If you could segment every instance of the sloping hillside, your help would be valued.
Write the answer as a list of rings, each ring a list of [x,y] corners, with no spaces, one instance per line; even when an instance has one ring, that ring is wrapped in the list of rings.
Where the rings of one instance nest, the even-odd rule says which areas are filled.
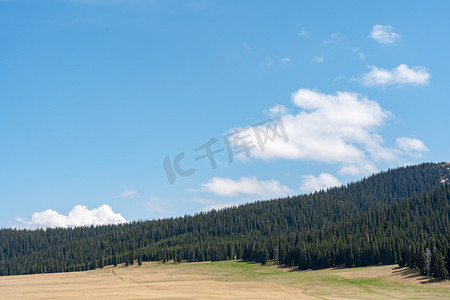
[[[322,268],[344,263],[350,266],[397,263],[405,260],[407,248],[411,242],[420,242],[430,237],[448,236],[448,186],[440,184],[450,172],[447,164],[424,164],[386,171],[345,186],[311,194],[259,202],[191,216],[118,225],[71,229],[23,230],[4,229],[0,231],[0,240],[2,247],[0,254],[0,275],[6,275],[87,270],[120,263],[132,264],[137,260],[213,261],[239,258],[264,263],[269,259],[289,265],[297,265],[303,268]]]

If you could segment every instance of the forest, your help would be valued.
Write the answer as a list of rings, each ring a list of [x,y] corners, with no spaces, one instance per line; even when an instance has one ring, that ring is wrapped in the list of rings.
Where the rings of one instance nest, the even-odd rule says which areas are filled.
[[[300,269],[320,269],[342,265],[349,267],[385,264],[397,264],[421,270],[422,274],[447,279],[450,271],[450,186],[449,181],[450,165],[445,163],[428,163],[419,165],[403,167],[378,173],[354,183],[309,194],[268,200],[181,217],[158,220],[140,221],[117,225],[65,228],[53,228],[34,230],[0,229],[0,275],[12,275],[91,270],[109,265],[142,263],[142,261],[214,261],[239,259],[266,264],[270,259],[276,264],[296,266]]]

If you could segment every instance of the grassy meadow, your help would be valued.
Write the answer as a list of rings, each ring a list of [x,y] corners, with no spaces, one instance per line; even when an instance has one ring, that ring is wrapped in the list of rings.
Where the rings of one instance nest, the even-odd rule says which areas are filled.
[[[177,264],[145,263],[140,267],[136,265],[130,266],[107,267],[91,271],[81,272],[28,275],[0,277],[0,299],[150,299],[154,298],[173,299],[281,299],[424,299],[450,299],[450,283],[424,278],[411,270],[394,266],[384,266],[343,269],[330,269],[315,271],[297,271],[293,268],[287,268],[236,261],[185,263]]]

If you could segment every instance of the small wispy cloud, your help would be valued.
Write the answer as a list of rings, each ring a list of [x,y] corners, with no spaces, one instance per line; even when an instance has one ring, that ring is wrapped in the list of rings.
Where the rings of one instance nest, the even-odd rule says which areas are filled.
[[[165,210],[163,206],[159,204],[151,202],[146,202],[146,207],[147,211],[152,212],[163,213]]]
[[[162,213],[166,211],[165,206],[166,206],[170,203],[168,201],[160,198],[154,195],[150,197],[150,201],[147,201],[146,203],[146,207],[147,211],[152,212]]]
[[[251,51],[253,48],[246,42],[243,43],[244,48],[248,51]]]
[[[323,63],[324,61],[324,57],[322,56],[317,56],[313,58],[313,62],[318,63]]]
[[[151,199],[156,202],[162,204],[166,205],[167,203],[168,205],[168,201],[166,200],[164,200],[158,197],[153,195],[152,197],[151,195]]]
[[[137,191],[125,189],[121,194],[117,195],[118,198],[131,198],[137,195],[138,193]]]
[[[286,106],[280,104],[276,104],[276,105],[270,108],[268,109],[270,110],[265,111],[265,114],[272,117],[286,114],[288,110]]]
[[[324,44],[328,44],[338,42],[342,40],[344,36],[341,32],[337,32],[335,33],[334,33],[330,35],[330,39],[328,40],[326,40],[322,43]]]
[[[383,44],[393,44],[399,37],[400,39],[400,35],[394,32],[393,31],[393,27],[389,25],[382,25],[376,24],[372,29],[368,37],[375,40],[376,41]]]
[[[353,49],[353,52],[357,54],[361,60],[364,60],[365,59],[365,55],[361,52],[360,48],[357,48]]]
[[[292,63],[292,60],[289,58],[285,57],[281,59],[280,62],[284,64],[288,64]]]

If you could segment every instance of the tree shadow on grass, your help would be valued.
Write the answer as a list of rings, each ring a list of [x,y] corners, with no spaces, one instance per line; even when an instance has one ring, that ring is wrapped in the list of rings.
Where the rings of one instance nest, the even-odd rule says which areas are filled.
[[[421,275],[419,270],[406,267],[397,267],[393,269],[393,274],[403,276],[401,277],[415,279],[421,284],[426,284],[443,282],[444,280],[437,278],[432,277],[423,275]]]

